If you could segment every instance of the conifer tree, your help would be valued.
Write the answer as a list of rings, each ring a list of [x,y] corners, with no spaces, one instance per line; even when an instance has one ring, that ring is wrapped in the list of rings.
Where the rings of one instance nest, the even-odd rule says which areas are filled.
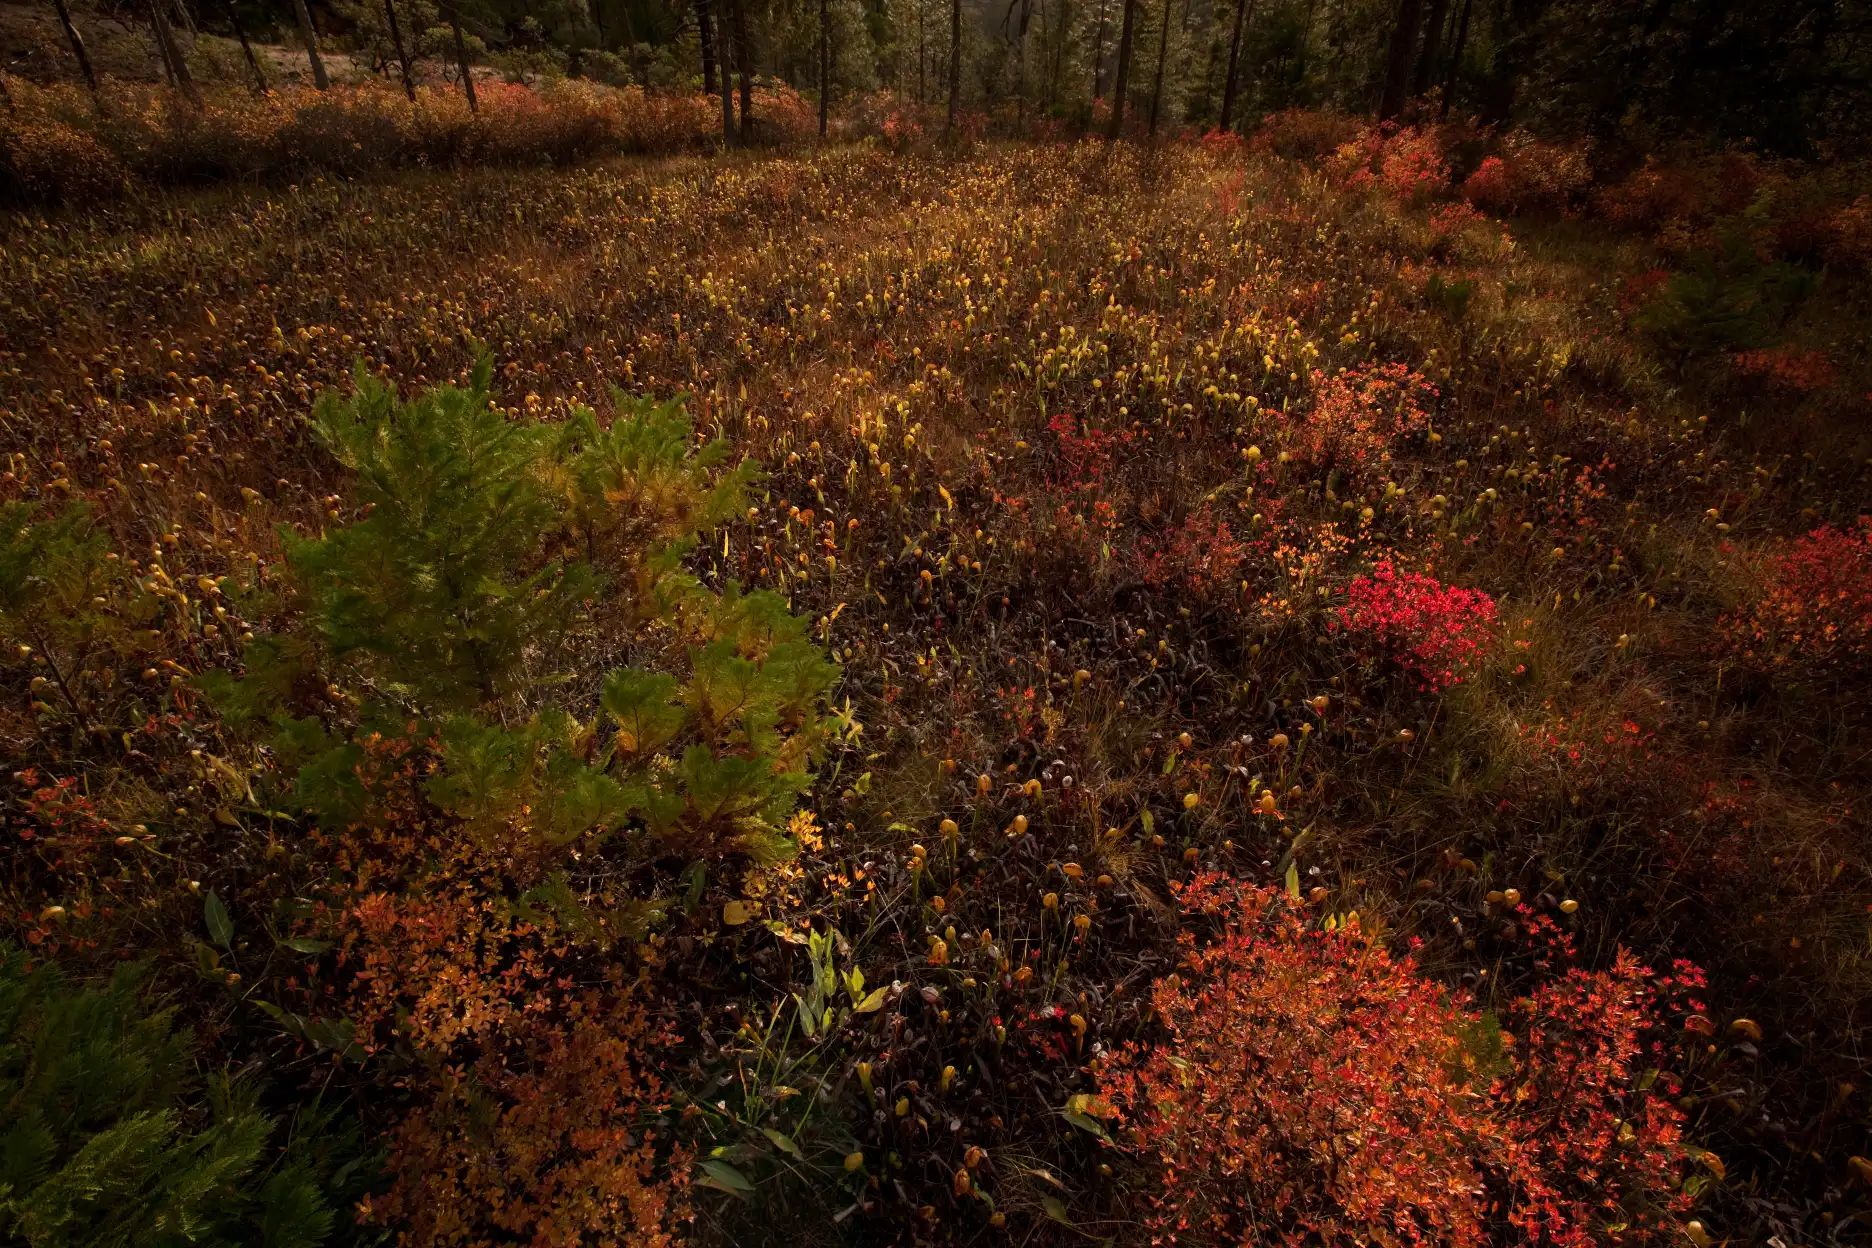
[[[285,537],[304,625],[250,646],[245,678],[204,682],[232,718],[273,711],[281,757],[298,762],[297,799],[319,819],[342,826],[374,817],[356,776],[362,741],[375,734],[428,742],[437,759],[424,793],[470,837],[548,875],[563,851],[617,853],[625,863],[739,854],[767,862],[792,851],[782,832],[823,734],[821,702],[838,672],[775,593],[705,588],[683,565],[698,536],[739,513],[756,470],[749,461],[730,467],[725,442],[697,447],[682,405],[616,395],[609,425],[584,408],[561,424],[509,417],[491,404],[491,365],[483,356],[465,387],[439,387],[408,403],[363,372],[351,397],[322,400],[312,421],[317,435],[355,475],[352,496],[362,518],[315,538]],[[326,683],[354,688],[359,709],[349,724],[328,706],[295,720],[277,708]],[[595,672],[591,655],[639,654],[645,664]]]
[[[104,986],[74,986],[55,968],[0,944],[0,1104],[7,1108],[0,1134],[0,1241],[42,1248],[67,1245],[263,1245],[267,1248],[311,1248],[331,1240],[340,1220],[333,1201],[347,1195],[317,1155],[334,1156],[329,1119],[305,1110],[285,1149],[274,1147],[278,1124],[257,1110],[253,1087],[225,1078],[194,1086],[191,1036],[175,1027],[171,1012],[147,1007],[141,996],[142,967],[124,963]]]

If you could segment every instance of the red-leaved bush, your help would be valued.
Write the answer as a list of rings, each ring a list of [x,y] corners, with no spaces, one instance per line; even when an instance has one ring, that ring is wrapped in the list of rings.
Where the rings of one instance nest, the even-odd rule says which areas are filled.
[[[1443,194],[1449,190],[1449,167],[1434,129],[1398,128],[1387,122],[1377,127],[1364,128],[1356,137],[1340,146],[1328,163],[1331,170],[1349,191],[1380,190],[1408,204]]]
[[[1181,971],[1154,984],[1153,1006],[1166,1035],[1161,1046],[1127,1046],[1099,1063],[1099,1094],[1121,1127],[1118,1136],[1159,1178],[1146,1216],[1157,1243],[1381,1245],[1519,1243],[1577,1245],[1662,1239],[1690,1201],[1671,1180],[1685,1156],[1669,1076],[1645,1079],[1638,1068],[1662,1059],[1662,995],[1677,985],[1622,954],[1608,973],[1568,972],[1510,1010],[1507,1029],[1364,936],[1356,920],[1317,925],[1281,893],[1210,873],[1181,890],[1183,910],[1220,927],[1213,940],[1180,936]]]
[[[1426,690],[1446,689],[1460,682],[1490,644],[1498,612],[1492,598],[1484,592],[1444,584],[1425,574],[1399,571],[1389,560],[1380,560],[1369,574],[1355,578],[1348,588],[1348,600],[1328,626],[1334,631],[1343,631],[1373,642],[1377,650],[1417,678]]]
[[[1401,363],[1354,368],[1330,376],[1316,369],[1312,375],[1316,395],[1312,408],[1293,428],[1288,448],[1291,455],[1308,462],[1337,467],[1351,476],[1372,472],[1390,463],[1397,441],[1428,429],[1430,418],[1426,403],[1437,396],[1438,390],[1420,374]]]
[[[1767,669],[1803,668],[1809,671],[1853,675],[1872,669],[1872,517],[1863,517],[1855,530],[1822,526],[1776,551],[1759,570],[1754,601],[1743,610],[1725,617],[1721,628],[1728,642],[1748,660]]]

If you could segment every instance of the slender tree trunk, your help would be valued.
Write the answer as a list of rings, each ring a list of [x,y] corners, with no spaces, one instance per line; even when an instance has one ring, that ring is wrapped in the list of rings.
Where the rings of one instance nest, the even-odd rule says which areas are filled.
[[[1422,49],[1418,58],[1411,89],[1412,96],[1420,97],[1429,91],[1440,51],[1448,12],[1448,0],[1431,0]]]
[[[1240,49],[1247,17],[1253,8],[1254,0],[1238,0],[1227,66],[1221,115],[1218,128],[1226,132],[1232,128],[1234,107],[1238,96],[1240,83]]]
[[[262,66],[252,47],[233,0],[223,0],[223,7],[229,23],[239,42],[245,59],[254,78],[256,91],[263,95],[268,92],[269,86]]]
[[[1469,27],[1472,0],[1464,0],[1444,82],[1440,113],[1442,119],[1447,119],[1454,89],[1460,70],[1461,60]]]
[[[459,75],[472,115],[478,115],[478,102],[474,86],[465,38],[458,8],[452,1],[446,5],[446,17],[451,27]],[[296,0],[303,5],[304,0]]]
[[[1379,107],[1379,120],[1389,120],[1398,116],[1407,100],[1410,77],[1422,15],[1422,0],[1401,0],[1390,43],[1385,81]]]
[[[1151,138],[1156,137],[1164,75],[1171,4],[1171,0],[1164,0],[1161,24],[1159,48],[1150,107],[1148,133]]]
[[[962,39],[962,9],[961,0],[952,0],[951,11],[951,34],[948,73],[948,94],[945,137],[951,136],[956,123],[960,102],[960,95]]]
[[[174,82],[192,102],[199,102],[200,98],[185,58],[177,44],[160,0],[154,0],[148,7],[159,48]]]
[[[829,9],[828,0],[819,0],[819,135],[823,140],[828,134],[830,77]]]
[[[621,15],[623,23],[623,33],[628,53],[628,60],[634,80],[647,91],[650,85],[647,71],[643,59],[643,54],[635,35],[628,2],[621,7]],[[594,14],[599,11],[599,0],[591,0]]]
[[[83,40],[73,21],[67,0],[55,0],[55,5],[60,22],[65,32],[88,88],[95,102],[99,100],[99,85],[94,68]]]
[[[1112,106],[1107,135],[1108,142],[1120,138],[1123,122],[1134,31],[1136,0],[1125,0],[1122,18],[1121,31],[1112,100]]]
[[[716,46],[722,114],[724,148],[732,147],[736,140],[733,94],[732,71],[733,55],[729,33],[730,24],[725,10],[714,24],[716,36]]]
[[[1049,103],[1057,106],[1062,98],[1062,81],[1064,65],[1064,53],[1070,29],[1071,5],[1068,0],[1058,0],[1059,14],[1053,46],[1053,63],[1048,92]]]
[[[740,139],[743,146],[750,146],[752,139],[751,88],[751,70],[752,58],[745,12],[745,0],[729,0],[734,25],[733,38],[738,76],[741,114],[739,120]]]
[[[1102,90],[1104,41],[1107,25],[1108,0],[1100,0],[1099,14],[1095,32],[1093,67],[1092,95],[1094,106],[1102,97]]]
[[[305,0],[294,0],[294,6],[304,45],[309,59],[317,89],[323,91],[329,89],[330,81],[319,51],[316,32]]]
[[[408,98],[413,103],[416,98],[413,81],[412,64],[403,39],[395,7],[394,0],[383,0],[389,30],[399,65],[402,81]]]
[[[190,10],[184,0],[173,0],[175,7],[176,15],[180,18],[181,24],[192,40],[199,36],[199,31]]]
[[[696,0],[696,11],[705,90],[706,95],[713,96],[716,90],[716,58],[712,24],[706,0]]]

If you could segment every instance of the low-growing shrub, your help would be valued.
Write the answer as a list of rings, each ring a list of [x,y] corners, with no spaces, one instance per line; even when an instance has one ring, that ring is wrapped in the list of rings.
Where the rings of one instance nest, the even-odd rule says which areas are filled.
[[[1329,163],[1331,170],[1347,189],[1355,191],[1380,190],[1405,203],[1415,203],[1444,194],[1449,190],[1450,169],[1435,130],[1427,128],[1398,128],[1388,123],[1366,128],[1336,150]]]
[[[1178,1243],[1477,1244],[1508,1241],[1574,1245],[1664,1241],[1691,1200],[1677,1173],[1686,1160],[1669,1077],[1643,1069],[1665,1060],[1661,1012],[1678,979],[1655,976],[1624,953],[1606,973],[1566,970],[1514,1005],[1499,1021],[1367,938],[1354,914],[1311,921],[1295,897],[1210,873],[1181,889],[1184,913],[1218,929],[1210,940],[1180,935],[1181,968],[1154,985],[1151,1004],[1165,1035],[1161,1045],[1127,1045],[1099,1065],[1099,1089],[1127,1147],[1154,1172],[1159,1185],[1146,1216],[1153,1234]]]
[[[1354,578],[1347,590],[1347,601],[1330,624],[1331,628],[1368,641],[1378,654],[1396,663],[1428,690],[1446,689],[1461,682],[1492,643],[1497,607],[1487,593],[1443,584],[1424,574],[1398,571],[1390,560],[1380,560],[1369,574]]]
[[[1330,375],[1315,370],[1312,379],[1316,394],[1310,411],[1288,424],[1289,454],[1300,461],[1336,469],[1348,476],[1365,478],[1381,471],[1405,443],[1428,428],[1430,417],[1427,404],[1437,396],[1437,389],[1418,372],[1401,363],[1354,368]]]
[[[1851,676],[1872,670],[1872,519],[1863,517],[1855,529],[1822,526],[1774,550],[1757,569],[1751,602],[1724,618],[1723,631],[1730,645],[1748,661],[1770,671]]]

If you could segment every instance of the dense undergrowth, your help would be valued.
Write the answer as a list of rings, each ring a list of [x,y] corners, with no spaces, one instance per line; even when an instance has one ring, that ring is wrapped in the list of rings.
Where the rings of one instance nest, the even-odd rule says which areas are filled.
[[[1772,241],[1776,190],[1611,229],[1503,165],[1459,196],[1438,149],[1292,118],[1261,145],[1006,145],[944,156],[849,146],[800,157],[442,174],[213,191],[5,221],[0,299],[0,412],[6,435],[4,561],[9,955],[99,983],[132,960],[163,1026],[111,1033],[242,1080],[238,1098],[171,1088],[154,1150],[240,1127],[251,1143],[226,1173],[309,1176],[337,1212],[325,1242],[401,1235],[416,1243],[1032,1241],[1203,1242],[1846,1242],[1862,1236],[1869,881],[1863,846],[1872,566],[1866,521],[1868,389],[1850,194],[1827,200],[1831,259]],[[48,1137],[60,1165],[143,1107],[136,1098]],[[8,1044],[35,1016],[3,998]]]

